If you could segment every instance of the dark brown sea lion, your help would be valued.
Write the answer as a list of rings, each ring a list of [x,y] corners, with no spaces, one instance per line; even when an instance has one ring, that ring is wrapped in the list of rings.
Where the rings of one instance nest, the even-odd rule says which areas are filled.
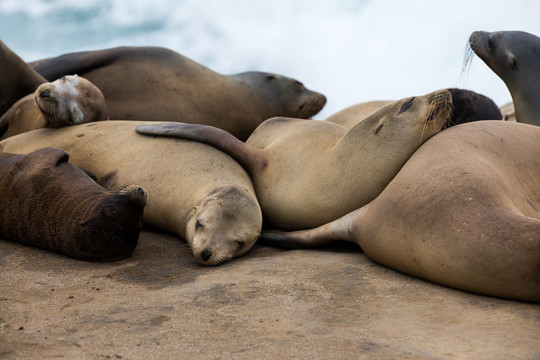
[[[385,106],[348,131],[340,126],[326,121],[277,118],[267,120],[256,129],[245,144],[221,129],[203,125],[171,123],[146,125],[137,127],[138,132],[150,135],[177,137],[199,141],[214,146],[235,158],[250,173],[264,217],[276,227],[283,229],[300,229],[320,225],[337,218],[369,202],[381,192],[417,148],[431,136],[441,130],[451,111],[452,103],[450,93],[446,90],[441,90],[426,95],[399,100]]]
[[[139,186],[129,186],[115,193],[107,190],[99,185],[84,172],[68,162],[69,156],[65,151],[55,148],[43,148],[26,155],[0,154],[0,237],[21,243],[55,251],[77,259],[90,260],[113,260],[128,256],[137,245],[139,234],[142,228],[143,213],[147,200],[146,192]]]
[[[470,47],[505,83],[511,95],[515,108],[515,117],[518,122],[540,125],[540,78],[540,38],[532,34],[520,31],[507,31],[491,32],[476,31],[471,34],[469,41]]]
[[[323,95],[309,90],[298,81],[279,75],[260,72],[247,72],[228,76],[217,73],[173,51],[158,47],[120,47],[110,49],[73,53],[29,63],[35,70],[50,81],[69,74],[77,74],[86,78],[102,90],[107,102],[108,114],[111,119],[161,121],[175,121],[211,125],[224,129],[244,141],[262,121],[275,116],[284,116],[300,118],[309,118],[319,112],[327,101]]]
[[[498,121],[480,121],[454,127],[441,132],[422,145],[380,195],[369,204],[337,220],[314,229],[287,233],[271,232],[263,233],[263,238],[275,245],[294,247],[317,247],[339,240],[357,243],[370,258],[379,263],[411,275],[451,287],[481,294],[513,299],[540,302],[540,128],[526,124]]]
[[[103,120],[107,119],[106,104],[103,94],[97,87],[87,80],[76,75],[68,75],[54,81],[41,84],[34,93],[20,99],[0,118],[0,139],[15,135],[24,132],[46,127],[60,127]]]

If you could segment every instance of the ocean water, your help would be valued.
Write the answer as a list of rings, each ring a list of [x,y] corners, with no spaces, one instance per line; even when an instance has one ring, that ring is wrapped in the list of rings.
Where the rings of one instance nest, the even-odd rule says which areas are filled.
[[[326,1],[308,0],[89,0],[78,2],[67,0],[0,0],[0,38],[26,61],[59,55],[67,52],[96,49],[125,45],[147,45],[168,47],[220,73],[229,74],[247,71],[264,71],[282,74],[302,81],[307,87],[324,93],[328,99],[327,105],[315,118],[322,119],[348,106],[364,101],[402,98],[448,87],[462,87],[490,96],[499,106],[512,99],[503,82],[477,57],[464,72],[463,64],[468,38],[473,31],[523,30],[540,36],[540,2],[529,0],[446,1],[432,0],[330,0]]]

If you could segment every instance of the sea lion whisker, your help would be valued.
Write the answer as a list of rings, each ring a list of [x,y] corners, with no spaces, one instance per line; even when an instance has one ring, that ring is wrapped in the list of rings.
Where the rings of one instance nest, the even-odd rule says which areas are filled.
[[[471,68],[472,62],[475,56],[475,54],[472,48],[469,43],[470,42],[467,42],[464,49],[464,57],[462,67],[457,83],[460,84],[464,83],[466,78],[467,78]]]

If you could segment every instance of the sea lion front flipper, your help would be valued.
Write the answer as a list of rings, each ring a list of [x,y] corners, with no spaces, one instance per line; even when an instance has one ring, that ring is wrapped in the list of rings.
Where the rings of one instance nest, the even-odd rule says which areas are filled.
[[[136,127],[137,133],[147,135],[172,137],[187,140],[192,140],[212,146],[222,151],[230,156],[234,159],[251,175],[258,166],[264,162],[264,150],[248,145],[225,130],[211,126],[198,124],[193,124],[172,122],[170,123],[161,123],[142,125]]]

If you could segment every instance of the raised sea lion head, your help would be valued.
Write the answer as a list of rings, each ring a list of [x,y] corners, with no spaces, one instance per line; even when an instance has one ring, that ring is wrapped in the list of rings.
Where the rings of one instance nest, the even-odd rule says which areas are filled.
[[[68,75],[52,82],[43,83],[37,88],[34,94],[35,103],[43,115],[47,122],[47,127],[62,127],[77,124],[103,120],[107,119],[105,98],[100,89],[85,78],[74,75]]]
[[[199,205],[194,206],[188,217],[186,224],[186,240],[191,247],[194,257],[202,265],[217,265],[244,254],[251,248],[259,237],[262,224],[262,216],[256,216],[252,214],[260,214],[259,204],[244,190],[235,186],[225,186],[214,190],[203,199]]]

